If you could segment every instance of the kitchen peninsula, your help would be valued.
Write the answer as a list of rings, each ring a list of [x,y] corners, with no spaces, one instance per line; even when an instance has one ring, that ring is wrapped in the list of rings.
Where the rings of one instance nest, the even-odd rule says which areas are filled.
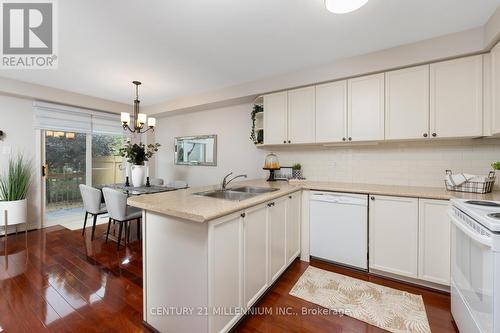
[[[266,182],[262,180],[236,182],[229,190],[240,189],[244,192],[250,189],[268,189],[273,191],[260,193],[240,201],[223,200],[205,195],[220,189],[220,185],[128,198],[128,204],[144,209],[143,218],[144,322],[162,332],[225,332],[235,325],[247,309],[253,305],[300,254],[302,260],[309,261],[309,192],[317,190],[368,194],[372,196],[386,196],[443,202],[446,208],[448,199],[457,198],[492,200],[500,200],[499,192],[484,195],[454,192],[439,188],[338,183],[332,182],[301,182],[296,184],[284,182]]]

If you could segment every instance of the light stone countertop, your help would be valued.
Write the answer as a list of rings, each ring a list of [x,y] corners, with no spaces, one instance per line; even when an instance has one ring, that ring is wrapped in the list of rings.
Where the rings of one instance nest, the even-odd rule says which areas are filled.
[[[170,192],[136,196],[128,198],[128,204],[135,207],[154,212],[191,221],[203,223],[217,218],[222,217],[303,189],[323,191],[329,191],[378,195],[412,197],[447,200],[452,198],[479,199],[500,201],[500,190],[487,194],[477,194],[457,192],[450,192],[443,188],[431,187],[398,186],[318,181],[307,181],[292,183],[282,181],[270,182],[263,180],[247,180],[232,183],[230,187],[244,186],[267,187],[279,188],[279,190],[259,195],[252,198],[240,201],[231,201],[195,195],[193,193],[220,189],[220,185],[192,188]]]

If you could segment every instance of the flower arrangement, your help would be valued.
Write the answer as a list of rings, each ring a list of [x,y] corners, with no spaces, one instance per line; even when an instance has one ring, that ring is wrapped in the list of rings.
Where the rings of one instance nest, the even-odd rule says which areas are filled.
[[[144,143],[140,142],[139,144],[127,142],[124,147],[120,148],[119,151],[120,156],[125,157],[130,164],[137,165],[142,165],[152,157],[158,150],[161,145],[158,143],[145,145]]]

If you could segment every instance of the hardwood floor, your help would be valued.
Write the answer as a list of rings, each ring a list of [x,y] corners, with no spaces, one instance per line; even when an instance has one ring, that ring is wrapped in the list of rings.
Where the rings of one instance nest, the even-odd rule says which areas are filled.
[[[290,313],[298,313],[299,315],[255,315],[244,317],[235,331],[243,333],[255,332],[260,333],[283,332],[320,332],[365,333],[386,332],[386,331],[349,317],[329,314],[316,314],[317,310],[322,311],[322,307],[290,295],[289,292],[309,265],[308,263],[296,260],[260,301],[256,304],[256,308],[271,308],[273,314],[277,313],[278,309],[289,308]],[[450,299],[449,295],[370,275],[366,273],[350,270],[319,261],[313,260],[310,264],[316,267],[393,288],[416,294],[422,295],[432,333],[453,333],[458,332],[452,320],[450,309]],[[307,310],[308,314],[302,315]]]
[[[142,251],[140,242],[133,243],[117,252],[113,241],[106,244],[100,236],[105,232],[105,224],[96,228],[96,240],[90,242],[90,228],[84,238],[79,230],[72,231],[62,227],[53,227],[29,232],[26,241],[24,233],[8,237],[6,258],[4,251],[5,237],[0,237],[0,332],[150,332],[142,323]],[[382,332],[382,330],[346,316],[301,314],[302,309],[323,309],[318,306],[289,295],[289,291],[307,267],[307,263],[297,260],[292,265],[257,305],[258,308],[282,309],[289,307],[297,311],[300,315],[269,314],[248,316],[235,328],[234,332],[260,332],[264,333],[279,332]],[[423,296],[432,332],[457,332],[451,320],[449,296],[400,283],[351,271],[314,261],[314,266],[418,294]]]

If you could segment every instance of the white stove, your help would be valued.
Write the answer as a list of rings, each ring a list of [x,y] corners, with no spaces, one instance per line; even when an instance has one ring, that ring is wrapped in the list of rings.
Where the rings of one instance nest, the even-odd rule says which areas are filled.
[[[452,313],[459,330],[463,333],[500,333],[500,202],[476,200],[451,199],[452,206],[448,214],[451,222],[451,300]]]
[[[456,207],[471,217],[489,230],[495,232],[500,232],[500,202],[494,201],[475,200],[457,199],[452,199],[451,202],[454,207]]]

